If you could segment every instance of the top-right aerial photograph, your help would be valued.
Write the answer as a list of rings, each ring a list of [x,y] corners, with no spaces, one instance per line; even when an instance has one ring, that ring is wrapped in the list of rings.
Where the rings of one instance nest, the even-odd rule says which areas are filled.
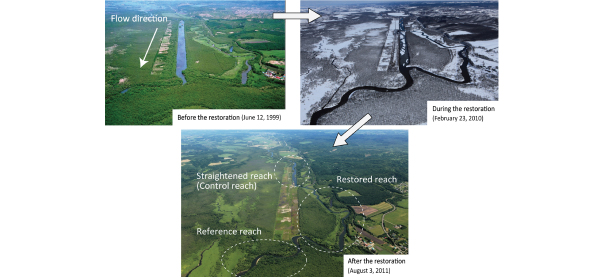
[[[376,3],[337,1],[301,1],[301,8],[304,13],[310,8],[322,16],[313,22],[301,21],[301,125],[352,125],[369,112],[372,117],[368,125],[427,125],[427,101],[498,101],[498,2],[451,2],[431,1]]]

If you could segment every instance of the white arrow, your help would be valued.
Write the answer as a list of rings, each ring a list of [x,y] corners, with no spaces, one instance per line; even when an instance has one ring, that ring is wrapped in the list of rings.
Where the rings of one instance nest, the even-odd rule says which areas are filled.
[[[273,19],[308,19],[309,23],[315,20],[320,17],[320,15],[314,11],[310,9],[308,9],[308,13],[291,12],[279,13],[273,13]]]
[[[156,29],[153,36],[148,48],[145,55],[143,59],[142,58],[138,58],[140,59],[140,68],[148,62],[149,61],[145,61],[145,59],[150,48],[156,33],[158,28],[156,28]]]
[[[337,134],[333,147],[341,146],[343,145],[347,145],[347,144],[346,140],[364,125],[371,119],[371,115],[368,113],[361,119],[355,124],[346,131],[343,135]]]

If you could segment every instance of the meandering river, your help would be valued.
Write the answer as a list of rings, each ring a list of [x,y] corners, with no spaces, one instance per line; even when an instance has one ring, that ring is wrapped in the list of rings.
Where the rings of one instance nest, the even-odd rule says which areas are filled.
[[[347,103],[351,94],[358,90],[372,90],[380,92],[397,92],[405,90],[411,87],[414,83],[414,81],[410,74],[410,70],[414,69],[432,76],[456,83],[467,83],[472,82],[467,69],[467,65],[471,62],[468,57],[467,52],[470,45],[463,43],[465,47],[459,52],[459,56],[464,60],[460,67],[462,75],[464,79],[463,81],[457,81],[444,77],[435,74],[418,67],[408,67],[405,65],[409,62],[399,62],[399,71],[404,77],[406,81],[405,85],[399,88],[387,88],[372,86],[363,86],[352,88],[343,95],[337,105],[327,108],[326,107],[330,101],[325,104],[321,109],[313,113],[310,120],[310,125],[317,125],[320,117]],[[406,51],[402,56],[399,50],[399,61],[410,61],[409,51]],[[404,36],[404,40],[399,37],[399,44],[407,47],[406,36]],[[401,19],[401,30],[404,31],[404,26]]]

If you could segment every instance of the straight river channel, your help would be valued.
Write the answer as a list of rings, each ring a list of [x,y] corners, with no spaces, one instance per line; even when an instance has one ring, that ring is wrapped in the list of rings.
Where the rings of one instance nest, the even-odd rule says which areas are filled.
[[[242,72],[242,84],[246,84],[247,80],[247,74],[251,71],[252,67],[249,65],[248,60],[245,62],[248,67],[248,69],[246,71]]]
[[[184,70],[187,68],[186,53],[185,38],[184,25],[184,21],[181,20],[179,23],[178,36],[177,59],[176,71],[176,75],[182,79],[184,85],[185,84],[187,83],[185,77],[182,72]]]

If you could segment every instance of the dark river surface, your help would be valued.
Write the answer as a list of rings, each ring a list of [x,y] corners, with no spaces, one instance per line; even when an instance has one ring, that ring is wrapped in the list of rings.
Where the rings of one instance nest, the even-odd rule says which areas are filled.
[[[248,69],[246,71],[242,72],[242,84],[246,84],[247,80],[247,74],[251,71],[252,67],[248,64],[248,61],[245,62],[248,67]]]
[[[185,38],[184,25],[184,21],[181,20],[179,23],[178,36],[177,59],[176,71],[176,75],[182,79],[184,85],[186,82],[185,76],[181,72],[187,68],[186,53]]]
[[[294,161],[293,167],[293,171],[292,178],[294,186],[297,186],[296,170],[296,164]]]
[[[467,65],[471,62],[467,55],[467,50],[470,46],[465,43],[462,43],[466,46],[459,52],[459,56],[464,60],[460,67],[462,75],[464,79],[463,81],[457,81],[431,73],[418,67],[407,67],[403,61],[410,60],[408,48],[406,41],[406,35],[404,40],[400,39],[399,35],[399,41],[400,45],[404,45],[406,49],[404,55],[399,55],[399,71],[404,77],[406,81],[405,85],[399,88],[387,88],[372,86],[362,86],[353,88],[346,92],[341,98],[338,104],[330,108],[326,108],[327,103],[323,108],[313,113],[310,120],[310,125],[317,125],[320,117],[347,103],[351,94],[358,90],[372,90],[380,92],[387,92],[385,93],[397,92],[405,90],[411,87],[415,83],[410,74],[412,68],[432,76],[456,83],[467,83],[472,82],[467,69]],[[400,23],[400,29],[404,32],[404,26],[401,18]]]

